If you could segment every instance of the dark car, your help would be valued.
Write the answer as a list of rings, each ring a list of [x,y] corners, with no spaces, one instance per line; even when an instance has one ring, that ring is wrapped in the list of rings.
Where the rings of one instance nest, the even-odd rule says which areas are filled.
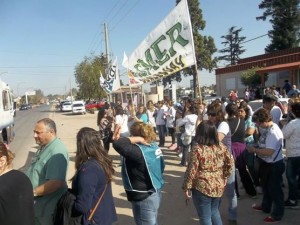
[[[19,109],[20,110],[28,110],[29,108],[28,104],[22,104]]]

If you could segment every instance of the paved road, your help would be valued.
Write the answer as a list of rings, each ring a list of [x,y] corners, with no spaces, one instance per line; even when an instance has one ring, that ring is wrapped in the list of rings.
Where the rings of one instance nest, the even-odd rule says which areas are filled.
[[[69,151],[70,157],[70,161],[68,173],[68,180],[74,175],[74,160],[76,148],[76,134],[81,127],[88,126],[97,129],[96,122],[96,114],[78,115],[72,115],[69,113],[65,113],[50,111],[46,108],[43,107],[32,110],[34,112],[21,114],[23,116],[17,119],[17,131],[22,128],[22,132],[17,132],[16,140],[11,144],[11,148],[16,150],[17,155],[14,163],[15,169],[24,168],[24,164],[30,162],[30,156],[35,150],[36,146],[33,139],[32,134],[33,127],[36,121],[42,117],[48,116],[53,119],[57,123],[58,136],[66,145]],[[185,168],[178,166],[179,159],[174,152],[163,148],[163,152],[166,160],[165,181],[162,203],[159,213],[159,225],[195,225],[199,224],[195,210],[191,201],[187,207],[181,187],[185,170]],[[130,203],[126,200],[126,196],[122,185],[122,181],[120,175],[120,167],[116,167],[115,177],[113,181],[113,191],[118,217],[117,225],[133,225],[134,223],[132,216],[131,207]],[[264,224],[263,219],[267,215],[259,212],[255,212],[251,209],[251,205],[256,202],[260,202],[261,196],[257,199],[252,199],[246,196],[241,188],[240,192],[241,198],[238,202],[238,224],[243,225]],[[285,217],[279,224],[288,225],[295,225],[300,224],[300,210],[286,210]],[[225,198],[222,202],[220,210],[225,225],[227,224],[227,203]],[[112,147],[109,152],[114,161],[115,166],[119,163],[119,157]],[[167,137],[167,142],[171,140]]]

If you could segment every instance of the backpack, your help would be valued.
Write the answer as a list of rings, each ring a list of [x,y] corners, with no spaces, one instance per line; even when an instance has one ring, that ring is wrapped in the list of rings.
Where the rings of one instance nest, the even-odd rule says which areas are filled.
[[[57,204],[56,208],[54,212],[53,223],[55,225],[81,225],[82,223],[82,219],[83,215],[82,214],[78,215],[74,215],[74,213],[72,213],[72,209],[75,201],[77,197],[73,194],[71,189],[68,189],[68,191],[62,195]]]

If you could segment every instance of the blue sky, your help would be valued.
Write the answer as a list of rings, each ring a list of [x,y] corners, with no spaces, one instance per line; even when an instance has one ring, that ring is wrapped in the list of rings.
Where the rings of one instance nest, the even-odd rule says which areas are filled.
[[[93,53],[98,54],[105,51],[104,31],[103,24],[107,22],[109,33],[109,50],[113,56],[117,56],[122,73],[121,63],[124,51],[129,55],[140,43],[167,15],[175,5],[176,0],[25,0],[0,0],[0,69],[1,79],[9,84],[16,94],[23,95],[27,90],[40,89],[46,94],[64,94],[70,87],[76,87],[74,76],[74,67],[82,61],[85,56],[89,56]],[[262,11],[258,9],[258,5],[262,0],[201,0],[200,5],[206,25],[203,34],[212,36],[218,49],[223,49],[221,36],[226,34],[230,26],[243,27],[242,35],[250,39],[266,34],[271,27],[268,21],[256,21],[255,17],[261,15]],[[266,36],[244,44],[246,51],[241,58],[263,54],[265,46],[270,42]],[[209,85],[215,82],[215,76],[203,70],[200,77],[201,85]],[[184,79],[180,86],[189,86],[189,79]],[[125,83],[129,82],[126,76],[121,76]]]

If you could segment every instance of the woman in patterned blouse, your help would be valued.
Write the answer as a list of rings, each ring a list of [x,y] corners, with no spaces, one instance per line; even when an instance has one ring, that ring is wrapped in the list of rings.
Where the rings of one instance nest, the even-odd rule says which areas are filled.
[[[191,153],[190,161],[187,169],[185,175],[183,186],[187,200],[192,197],[194,205],[198,213],[200,224],[205,225],[210,224],[221,225],[222,222],[219,211],[219,207],[220,199],[223,193],[227,178],[231,173],[234,163],[233,157],[227,149],[225,145],[218,141],[216,126],[208,121],[204,121],[197,127],[195,140],[196,142]]]

